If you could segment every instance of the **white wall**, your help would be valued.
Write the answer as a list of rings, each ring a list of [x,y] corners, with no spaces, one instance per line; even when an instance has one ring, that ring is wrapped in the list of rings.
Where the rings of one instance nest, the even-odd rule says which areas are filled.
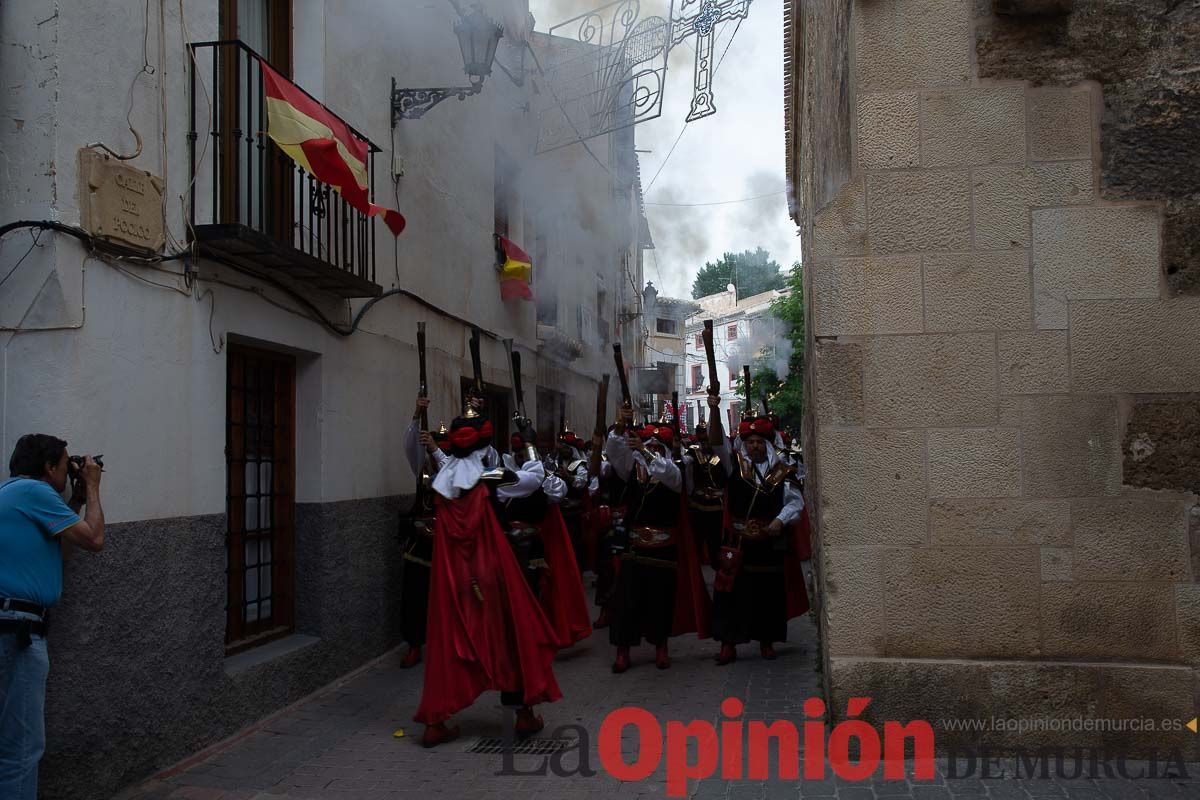
[[[459,376],[470,371],[466,329],[398,296],[379,302],[353,337],[339,338],[302,315],[278,308],[245,288],[260,286],[252,277],[205,262],[197,294],[187,294],[174,261],[157,270],[126,264],[123,272],[85,257],[80,243],[49,232],[0,292],[0,326],[23,332],[1,331],[3,405],[0,450],[8,454],[19,435],[35,430],[66,437],[73,451],[103,452],[108,467],[104,481],[105,510],[112,521],[217,513],[225,510],[225,342],[242,339],[297,353],[297,500],[310,503],[411,492],[412,478],[399,450],[416,390],[415,330],[418,319],[429,323],[431,418],[450,420],[456,414]],[[497,69],[478,97],[448,100],[422,118],[390,127],[390,79],[412,88],[465,81],[449,3],[433,3],[398,14],[394,0],[298,0],[295,5],[295,68],[298,82],[384,149],[375,162],[376,202],[398,206],[409,226],[398,240],[377,224],[377,281],[386,289],[402,286],[500,336],[512,337],[524,354],[528,407],[533,413],[538,362],[534,304],[500,302],[491,236],[494,143],[523,164],[533,160],[533,119],[522,110],[530,89],[516,87]],[[63,4],[48,23],[31,3],[0,5],[0,30],[10,46],[0,51],[0,71],[20,85],[3,97],[6,118],[28,119],[24,127],[0,126],[1,220],[29,217],[79,223],[75,160],[78,148],[99,139],[118,151],[133,149],[125,118],[130,83],[142,66],[143,0],[101,0],[87,4]],[[187,65],[177,3],[163,0],[166,63],[158,65],[159,0],[150,2],[149,53],[156,75],[136,78],[132,121],[143,137],[144,151],[132,164],[166,178],[167,223],[175,239],[185,240],[183,194],[189,175]],[[570,366],[568,416],[583,430],[594,423],[594,375],[612,370],[611,354],[594,351]],[[620,285],[614,238],[563,286],[567,296],[594,293],[596,273],[605,274],[612,302]],[[186,0],[186,27],[192,41],[217,38],[217,3]],[[508,370],[501,343],[484,338],[485,380],[508,386]],[[486,5],[513,33],[525,14],[525,0],[495,0]],[[20,231],[0,245],[0,276],[11,270],[32,239]],[[602,205],[612,199],[594,173],[585,190]],[[512,238],[527,249],[522,208],[513,213]],[[407,166],[394,192],[389,172],[394,149]],[[324,300],[327,314],[348,321],[348,309]],[[287,307],[296,305],[275,289],[256,290]],[[164,80],[166,114],[159,109],[158,80]]]

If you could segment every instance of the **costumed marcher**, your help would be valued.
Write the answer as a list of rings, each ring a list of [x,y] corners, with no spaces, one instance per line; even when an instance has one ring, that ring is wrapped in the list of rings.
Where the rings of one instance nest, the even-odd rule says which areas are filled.
[[[488,468],[485,463],[493,433],[491,422],[476,411],[477,404],[470,404],[464,416],[454,420],[449,431],[450,455],[444,455],[431,440],[426,449],[439,463],[432,487],[437,496],[429,598],[429,625],[422,696],[414,719],[426,726],[421,742],[428,748],[455,739],[460,731],[446,724],[452,715],[472,704],[484,691],[500,690],[502,704],[516,709],[515,733],[519,736],[529,736],[545,727],[542,718],[534,714],[533,705],[562,698],[551,664],[559,647],[558,638],[529,586],[498,519],[493,500],[501,503],[535,493],[545,479],[539,463],[526,462],[517,470]],[[528,433],[528,420],[519,421]]]
[[[611,643],[618,649],[612,672],[622,673],[631,666],[631,648],[645,641],[656,646],[655,664],[660,670],[670,667],[668,640],[672,636],[695,631],[703,639],[709,635],[710,606],[684,505],[682,472],[670,456],[675,431],[665,425],[645,425],[639,432],[619,424],[605,444],[614,479],[625,484],[626,512],[616,534],[620,560],[612,603]]]
[[[798,441],[793,439],[790,433],[784,430],[782,436],[785,447],[785,456],[794,468],[788,480],[794,485],[803,496],[804,491],[805,469],[802,449]],[[800,518],[795,524],[797,528],[798,557],[803,562],[810,562],[812,557],[811,528],[809,511],[807,503],[802,510]],[[805,564],[806,585],[811,586],[811,565]]]
[[[432,556],[435,509],[435,494],[432,489],[433,475],[436,471],[436,461],[425,453],[426,436],[444,452],[449,450],[445,427],[431,435],[420,430],[420,417],[429,404],[428,398],[419,396],[411,423],[404,435],[403,448],[417,481],[415,502],[409,512],[401,517],[403,559],[401,585],[401,629],[403,637],[409,648],[400,665],[403,669],[421,664],[423,647],[426,641],[430,565]]]
[[[719,415],[713,414],[709,437],[727,475],[725,532],[718,573],[714,583],[713,635],[722,642],[717,664],[726,665],[736,659],[736,644],[757,640],[764,659],[775,659],[774,643],[786,641],[788,620],[808,612],[809,602],[799,558],[800,546],[796,534],[804,500],[797,488],[787,480],[790,470],[775,447],[776,431],[768,416],[754,416],[742,420],[732,449],[727,446]],[[709,396],[709,407],[719,407],[720,397]]]
[[[618,413],[618,422],[608,428],[608,437],[602,442],[594,435],[592,444],[593,452],[600,450],[599,476],[595,476],[599,483],[598,510],[593,519],[592,526],[596,541],[594,561],[596,574],[594,600],[595,604],[600,610],[593,627],[598,630],[609,627],[611,620],[611,607],[617,583],[621,548],[618,543],[618,528],[624,524],[629,490],[628,473],[621,473],[614,469],[607,452],[607,441],[617,435],[618,427],[623,431],[634,424],[632,409],[622,406]]]
[[[583,453],[586,444],[565,425],[557,438],[553,470],[566,484],[566,494],[559,506],[577,559],[577,567],[581,571],[590,566],[587,551],[590,544],[587,540],[585,523],[590,509],[590,495],[589,486],[592,482],[588,474],[587,458]]]
[[[562,647],[569,647],[591,634],[592,629],[588,606],[573,547],[560,508],[569,491],[567,485],[555,472],[545,472],[535,447],[525,434],[518,432],[510,438],[511,451],[503,457],[504,468],[516,473],[519,462],[530,466],[531,474],[542,469],[543,479],[539,488],[527,496],[496,500],[496,510],[502,526],[506,529],[527,577]]]
[[[695,427],[695,435],[687,450],[685,457],[688,497],[688,511],[690,524],[696,537],[698,551],[703,553],[704,561],[715,569],[724,527],[724,499],[727,477],[719,459],[708,440],[707,425],[701,420]]]

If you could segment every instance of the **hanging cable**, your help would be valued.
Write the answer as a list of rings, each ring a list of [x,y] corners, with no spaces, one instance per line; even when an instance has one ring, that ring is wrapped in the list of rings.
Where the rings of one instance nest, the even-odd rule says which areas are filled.
[[[777,191],[734,200],[719,201],[700,203],[674,203],[652,202],[644,202],[645,206],[668,207],[695,207],[716,206],[743,203],[786,194],[786,190],[779,190]]]
[[[14,230],[23,228],[42,230],[51,230],[75,237],[88,246],[90,250],[99,255],[106,255],[139,264],[150,265],[184,258],[188,253],[182,252],[160,255],[147,255],[146,251],[124,246],[100,237],[96,237],[82,228],[51,220],[20,220],[0,226],[0,239]]]
[[[3,279],[0,279],[0,286],[2,286],[16,271],[39,243],[40,236],[43,231],[39,230],[31,236],[33,236],[33,241],[30,246],[20,258],[9,272],[4,275]]]
[[[648,193],[650,189],[662,172],[690,123],[685,122],[668,153],[648,185],[644,188],[644,193]],[[745,17],[739,19],[732,34],[729,39],[716,67],[713,71],[713,80],[714,80],[737,34]]]

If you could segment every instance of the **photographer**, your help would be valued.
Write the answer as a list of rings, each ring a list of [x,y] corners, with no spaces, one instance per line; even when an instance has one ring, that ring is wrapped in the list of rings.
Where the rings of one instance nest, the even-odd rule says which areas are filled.
[[[69,458],[64,440],[44,434],[27,434],[18,440],[9,463],[11,478],[0,485],[0,798],[7,800],[35,800],[37,793],[37,768],[45,747],[44,698],[49,666],[46,641],[48,611],[60,598],[62,587],[62,541],[98,553],[104,544],[104,519],[99,496],[101,466],[89,456]],[[61,497],[70,481],[73,490],[69,505]],[[82,520],[77,512],[86,505]]]

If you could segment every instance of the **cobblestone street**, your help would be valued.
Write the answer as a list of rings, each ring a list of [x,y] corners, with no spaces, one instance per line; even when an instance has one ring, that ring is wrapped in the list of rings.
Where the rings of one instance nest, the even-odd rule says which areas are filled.
[[[634,651],[634,667],[622,676],[610,673],[612,653],[603,630],[559,656],[555,667],[565,699],[539,708],[548,726],[540,737],[552,737],[559,726],[580,726],[588,731],[592,776],[497,776],[502,766],[500,755],[467,752],[480,738],[501,736],[501,709],[497,693],[489,694],[453,720],[461,727],[461,739],[430,751],[419,746],[421,727],[410,719],[420,696],[422,669],[400,670],[403,647],[227,741],[118,796],[115,800],[235,800],[468,797],[475,798],[666,797],[665,772],[662,767],[646,781],[620,783],[603,772],[596,753],[598,730],[605,714],[625,704],[650,710],[661,721],[718,720],[720,701],[735,696],[745,703],[744,719],[802,721],[802,701],[819,693],[817,630],[809,617],[791,622],[788,643],[778,647],[778,660],[762,661],[755,646],[739,647],[739,660],[726,668],[714,666],[715,643],[688,636],[672,640],[673,667],[663,672],[654,668],[652,647]],[[879,780],[858,783],[830,777],[824,781],[691,781],[687,795],[698,800],[778,800],[810,797],[843,800],[951,800],[955,798],[1063,798],[1085,800],[1200,797],[1199,767],[1182,780],[1003,780],[945,779],[944,763],[933,781],[890,782]],[[535,769],[543,757],[516,756],[515,768],[523,773]],[[573,752],[562,760],[568,770],[578,762]]]

